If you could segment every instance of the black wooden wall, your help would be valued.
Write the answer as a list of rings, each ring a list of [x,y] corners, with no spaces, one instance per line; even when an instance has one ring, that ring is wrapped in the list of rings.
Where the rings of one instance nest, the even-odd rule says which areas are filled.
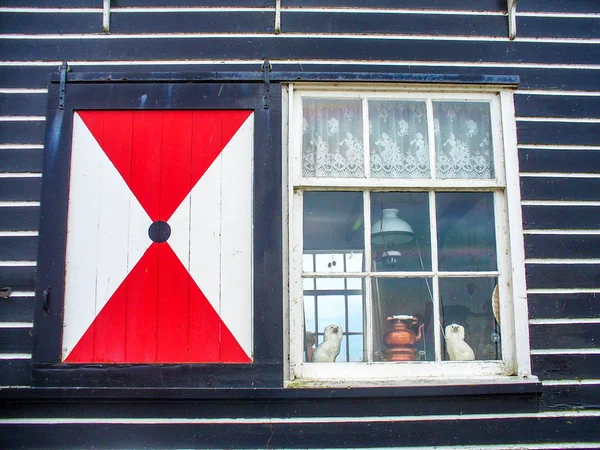
[[[509,41],[506,0],[282,0],[281,33],[274,33],[275,0],[112,0],[111,34],[102,33],[102,0],[1,0],[0,5],[0,287],[12,287],[12,295],[0,301],[0,447],[55,447],[331,447],[488,445],[492,448],[600,448],[600,63],[600,1],[587,0],[519,0],[517,15],[517,39]],[[31,337],[42,153],[47,86],[50,74],[65,60],[75,72],[149,72],[258,71],[265,56],[276,70],[297,71],[519,75],[521,82],[515,96],[521,180],[533,373],[544,383],[539,413],[515,391],[503,399],[501,408],[483,389],[466,398],[447,391],[426,398],[373,395],[363,390],[339,397],[339,392],[323,394],[323,398],[292,393],[275,398],[246,393],[242,400],[214,394],[214,398],[194,398],[166,393],[90,393],[87,400],[64,394],[31,392]],[[169,400],[151,400],[162,395]]]

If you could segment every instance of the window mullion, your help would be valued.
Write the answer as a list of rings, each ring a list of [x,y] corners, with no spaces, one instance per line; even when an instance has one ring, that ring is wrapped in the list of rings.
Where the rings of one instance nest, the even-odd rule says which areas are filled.
[[[437,231],[437,220],[435,196],[435,191],[429,191],[430,228],[430,232],[432,259],[432,271],[434,275],[432,279],[432,291],[431,293],[433,305],[433,321],[435,325],[434,331],[435,351],[435,359],[437,363],[442,360],[441,342],[442,336],[441,330],[442,326],[441,317],[441,310],[439,298],[439,281],[438,254]]]
[[[373,306],[371,273],[372,269],[371,233],[371,212],[370,191],[363,191],[363,203],[364,207],[363,212],[364,219],[365,270],[368,274],[364,279],[365,319],[365,332],[366,336],[363,337],[365,344],[366,362],[370,364],[373,360]]]

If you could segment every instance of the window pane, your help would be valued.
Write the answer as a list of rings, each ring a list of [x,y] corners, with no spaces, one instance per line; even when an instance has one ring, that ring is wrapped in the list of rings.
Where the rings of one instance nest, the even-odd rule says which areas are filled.
[[[435,139],[436,143],[436,160],[437,168],[436,173],[438,178],[447,178],[489,179],[495,176],[491,133],[490,104],[479,102],[433,102]]]
[[[304,177],[364,177],[364,154],[363,143],[362,104],[361,100],[321,99],[303,98],[303,141],[302,172]]]
[[[443,353],[445,360],[497,360],[501,359],[500,327],[497,319],[498,311],[498,299],[494,307],[493,292],[497,282],[496,278],[453,278],[440,280],[440,297],[442,305],[443,328],[444,332]]]
[[[317,290],[304,290],[304,312],[305,332],[304,353],[306,362],[335,362],[362,361],[364,344],[364,296],[362,286],[362,279],[344,278],[321,278],[316,280]],[[343,286],[338,289],[319,289],[319,282],[326,284],[334,282]],[[359,289],[352,289],[347,286],[355,281],[359,282]],[[318,355],[313,357],[315,350]],[[319,350],[317,347],[324,343]]]
[[[372,225],[372,253],[374,261],[374,271],[431,271],[431,248],[428,194],[422,192],[406,193],[373,193],[371,197]]]
[[[330,192],[310,191],[303,194],[303,232],[304,240],[303,245],[305,254],[307,250],[328,251],[336,250],[348,253],[364,250],[363,196],[362,192]]]
[[[388,278],[374,278],[373,282],[374,352],[374,361],[413,361],[417,360],[430,361],[435,360],[434,326],[433,321],[432,282],[431,278],[410,278],[406,279]]]
[[[382,178],[430,178],[430,168],[428,142],[426,103],[411,101],[369,101],[369,125],[371,156],[371,172],[373,177]]]
[[[439,269],[443,271],[484,271],[497,270],[493,194],[489,192],[472,193],[436,193],[438,239]]]

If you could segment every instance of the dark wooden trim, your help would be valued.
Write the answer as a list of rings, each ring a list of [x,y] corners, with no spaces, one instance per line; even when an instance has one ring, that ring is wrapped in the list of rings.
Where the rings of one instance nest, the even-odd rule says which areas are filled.
[[[28,401],[27,400],[106,399],[127,401],[132,400],[168,399],[175,400],[234,400],[238,399],[257,400],[311,400],[344,398],[353,399],[365,398],[380,399],[410,398],[413,403],[416,398],[500,396],[521,396],[536,395],[542,392],[542,385],[539,381],[533,380],[509,380],[505,383],[496,382],[455,384],[430,384],[399,386],[384,386],[340,388],[260,388],[236,387],[232,389],[223,389],[212,387],[183,387],[176,389],[149,387],[131,388],[110,386],[73,388],[67,387],[35,387],[27,389],[0,390],[0,398]],[[347,414],[347,411],[340,411],[341,415]],[[334,414],[331,410],[326,414]]]
[[[263,107],[264,85],[257,83],[216,84],[212,83],[132,83],[115,84],[105,83],[67,84],[65,110],[58,108],[59,84],[51,84],[48,96],[48,113],[44,159],[40,224],[34,336],[34,384],[40,386],[81,386],[170,387],[185,386],[220,387],[281,386],[283,382],[282,240],[281,173],[281,85],[273,84],[269,91],[269,109]],[[60,364],[68,192],[73,111],[87,109],[250,109],[254,111],[254,244],[254,363],[246,365],[224,364],[88,365]],[[50,286],[49,314],[43,308],[43,293]]]
[[[371,82],[416,83],[465,84],[511,86],[516,87],[519,83],[519,77],[514,75],[492,75],[409,73],[343,72],[297,72],[273,71],[268,75],[271,82]],[[125,83],[148,82],[158,83],[189,82],[264,82],[264,74],[260,72],[227,72],[229,71],[180,73],[174,72],[132,73],[106,72],[102,73],[82,72],[68,72],[67,79],[68,83],[97,82]],[[52,73],[50,82],[55,83],[61,82],[59,73]]]

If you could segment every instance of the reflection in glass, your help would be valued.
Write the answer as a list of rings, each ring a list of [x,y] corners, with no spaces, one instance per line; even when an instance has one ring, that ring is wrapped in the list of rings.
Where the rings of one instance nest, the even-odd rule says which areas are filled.
[[[303,140],[302,169],[303,177],[364,177],[364,155],[362,131],[362,105],[361,100],[303,98]]]
[[[491,132],[490,104],[482,102],[433,102],[437,174],[437,178],[454,179],[458,178],[475,179],[486,179],[495,178]]]
[[[378,192],[371,195],[372,232],[372,254],[375,262],[374,271],[426,271],[431,270],[431,247],[428,194],[423,192]]]
[[[357,258],[356,251],[363,252],[364,245],[363,196],[361,192],[332,192],[310,191],[303,194],[303,246],[304,252],[311,251],[317,251],[323,253],[355,253],[349,267],[354,267],[358,264],[362,267],[362,263],[357,263],[355,257]],[[343,264],[343,260],[336,260],[336,266],[331,260],[326,262],[333,264],[327,268],[337,270],[339,264]]]
[[[432,293],[432,278],[373,278],[374,338],[374,361],[435,361],[435,353]]]
[[[489,192],[479,192],[463,193],[450,192],[436,194],[438,238],[439,269],[443,271],[488,271],[497,270],[493,194]]]
[[[364,297],[361,278],[319,278],[315,280],[317,288],[313,290],[304,289],[304,306],[305,340],[304,346],[305,362],[338,362],[364,361]],[[332,356],[329,361],[325,359],[313,360],[316,350],[326,339],[328,342],[326,355]],[[319,282],[324,286],[342,286],[334,289],[319,288]],[[358,281],[358,289],[349,287],[357,284]],[[339,355],[334,355],[339,348]]]
[[[440,280],[440,296],[444,335],[446,339],[442,342],[443,356],[444,360],[498,360],[502,358],[501,351],[500,328],[493,304],[493,293],[498,279],[492,278],[451,278]]]
[[[373,177],[380,178],[430,178],[430,167],[428,141],[426,103],[414,101],[369,101],[369,124],[371,155],[371,172]]]

